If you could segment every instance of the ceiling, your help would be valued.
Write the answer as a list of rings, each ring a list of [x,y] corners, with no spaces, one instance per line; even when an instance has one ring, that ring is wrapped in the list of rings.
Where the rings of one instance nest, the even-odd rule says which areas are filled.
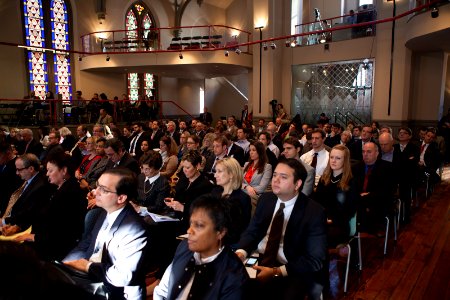
[[[232,0],[203,0],[205,4],[206,3],[223,9],[227,9],[229,5],[234,1]]]

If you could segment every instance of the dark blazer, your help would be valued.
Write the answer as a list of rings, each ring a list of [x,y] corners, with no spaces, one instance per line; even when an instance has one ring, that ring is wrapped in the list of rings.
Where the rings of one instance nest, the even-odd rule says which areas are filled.
[[[5,219],[6,224],[17,225],[19,226],[21,230],[26,230],[30,225],[34,224],[39,216],[43,211],[43,209],[47,206],[50,199],[50,196],[54,189],[48,182],[47,177],[41,172],[35,176],[31,182],[23,192],[13,207],[11,212],[11,216],[6,218]]]
[[[73,145],[69,150],[66,150],[70,152],[73,148],[72,154],[71,152],[72,160],[74,162],[75,166],[79,166],[84,156],[78,146],[78,142],[82,142],[85,143],[87,139],[87,136],[82,137],[84,138],[79,139],[76,141],[77,145],[74,149]]]
[[[128,169],[135,173],[137,175],[141,173],[140,170],[139,164],[138,163],[129,153],[125,152],[120,161],[117,167],[127,168]],[[108,163],[110,167],[114,167],[114,163],[110,160]]]
[[[207,113],[202,113],[199,115],[199,119],[203,124],[207,125],[211,125],[212,121],[213,121],[212,114],[209,112],[205,112]]]
[[[155,134],[152,140],[152,138],[151,138],[153,133],[150,134],[149,139],[150,144],[151,148],[151,149],[160,148],[159,142],[161,138],[162,137],[164,136],[164,132],[160,129],[158,129]]]
[[[18,149],[20,154],[30,153],[34,154],[39,158],[43,150],[43,145],[38,141],[34,139],[32,139],[27,149],[26,146],[27,145],[23,140],[20,144],[20,148]],[[25,151],[26,148],[26,153]]]
[[[172,135],[171,136],[170,132],[167,131],[166,134],[166,136],[172,137],[178,146],[179,144],[180,146],[180,133],[178,131],[174,131]]]
[[[66,136],[61,144],[62,148],[63,146],[64,151],[71,151],[71,150],[75,145],[77,143],[77,139],[71,134],[70,134]]]
[[[288,262],[286,265],[287,273],[291,276],[307,279],[322,271],[324,267],[327,254],[326,220],[324,210],[320,205],[300,192],[294,206],[285,231],[283,243],[284,247],[284,253]],[[277,201],[277,196],[272,193],[264,193],[259,199],[255,213],[248,227],[241,236],[238,247],[247,251],[248,254],[255,250],[260,242],[266,235],[272,219]]]
[[[81,190],[79,184],[75,178],[70,178],[52,195],[43,214],[38,217],[32,231],[35,235],[35,246],[41,257],[47,260],[61,260],[77,243],[81,237],[84,227],[84,220],[87,206],[86,193]]]
[[[398,181],[400,184],[407,183],[413,184],[417,171],[417,166],[419,159],[420,153],[419,147],[415,144],[409,142],[402,152],[400,149],[400,144],[394,144],[393,162],[396,173],[398,176]]]
[[[128,294],[127,299],[145,299],[145,255],[148,251],[149,243],[145,224],[141,218],[130,204],[127,204],[120,213],[113,224],[107,235],[105,245],[102,250],[102,261],[99,263],[91,263],[88,274],[90,279],[95,282],[103,282],[106,290],[110,293],[111,299],[124,299],[124,293]],[[99,216],[95,225],[91,233],[86,236],[64,259],[64,261],[70,261],[83,258],[88,260],[92,255],[95,247],[96,239],[106,217],[106,211],[103,210]]]
[[[250,221],[251,217],[251,211],[252,209],[250,196],[248,195],[240,189],[233,191],[226,199],[226,201],[229,201],[231,205],[231,212],[232,223],[227,234],[228,244],[234,244],[238,242],[242,233],[247,227]],[[223,187],[217,185],[210,193],[216,197],[222,198]]]
[[[167,178],[161,175],[159,178],[152,183],[150,191],[144,192],[145,179],[147,178],[142,173],[138,175],[138,198],[136,202],[139,206],[143,206],[147,208],[149,212],[160,213],[167,208],[163,199],[170,196],[170,186]]]
[[[136,142],[135,153],[134,159],[135,158],[138,162],[139,160],[139,159],[142,155],[141,145],[143,140],[144,141],[150,141],[150,135],[148,132],[144,131],[139,137]],[[131,149],[130,148],[132,143],[135,136],[134,134],[131,138],[130,138],[128,147],[126,148],[127,152],[131,153]],[[150,146],[150,142],[149,142],[149,146]]]
[[[82,178],[86,180],[91,188],[95,188],[98,178],[102,175],[105,170],[112,167],[108,158],[109,157],[104,157],[99,160],[95,161],[91,166],[88,171]]]
[[[0,182],[2,186],[0,194],[0,216],[2,216],[6,209],[9,202],[10,197],[14,191],[18,189],[22,184],[23,182],[20,177],[16,174],[16,170],[15,163],[16,158],[14,158],[5,163],[4,165],[0,165]]]
[[[362,141],[363,140],[359,139],[355,141],[355,142],[348,146],[351,155],[350,155],[352,160],[356,160],[361,161],[363,160],[362,151]],[[377,142],[373,139],[373,138],[369,141],[375,143],[378,147],[379,152],[381,158],[381,150]]]
[[[425,151],[424,157],[424,161],[426,166],[427,171],[431,174],[435,173],[438,168],[439,168],[440,162],[440,154],[438,146],[436,142],[431,142]]]
[[[232,157],[236,159],[243,168],[245,162],[244,155],[244,150],[239,146],[233,143],[232,143],[229,148],[230,150],[227,155],[227,157]]]
[[[198,293],[194,295],[194,299],[205,299],[237,300],[244,299],[243,292],[248,279],[248,275],[243,264],[235,254],[229,247],[225,247],[215,260],[209,263],[203,265],[205,274],[203,274],[208,280],[203,288],[198,289]],[[179,296],[181,291],[179,288],[181,284],[183,289],[185,284],[195,271],[193,260],[193,253],[189,250],[187,240],[180,242],[171,266],[171,270],[169,282],[167,300],[175,299]],[[191,289],[190,291],[196,293]]]

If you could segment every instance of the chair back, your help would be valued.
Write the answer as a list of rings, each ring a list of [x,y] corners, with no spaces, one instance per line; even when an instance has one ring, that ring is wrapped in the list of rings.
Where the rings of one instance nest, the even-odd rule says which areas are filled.
[[[350,236],[354,236],[356,234],[357,230],[357,215],[355,212],[355,215],[351,218],[349,222],[350,232]]]

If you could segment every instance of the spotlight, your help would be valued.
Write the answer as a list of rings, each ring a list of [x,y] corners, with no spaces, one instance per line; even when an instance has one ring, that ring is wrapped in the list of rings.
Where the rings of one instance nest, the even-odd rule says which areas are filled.
[[[79,56],[78,59],[80,61],[82,61],[82,56]]]
[[[327,43],[325,44],[324,45],[324,50],[329,50],[330,45]]]
[[[325,34],[322,34],[320,40],[318,41],[322,44],[326,43],[326,39]]]
[[[285,42],[285,46],[288,47],[290,47],[291,41],[290,40],[286,40]]]
[[[297,44],[297,41],[296,40],[292,40],[290,44],[290,47],[295,48]]]
[[[436,18],[439,17],[439,10],[436,6],[432,6],[431,11],[431,16],[432,18]]]
[[[266,51],[268,50],[268,47],[266,43],[263,43],[262,46],[265,52]]]
[[[182,53],[179,53],[179,59],[183,59],[183,57]]]
[[[224,53],[225,57],[228,57],[229,55],[229,51],[227,50],[226,49]]]
[[[235,53],[239,55],[239,53],[240,55],[242,51],[238,48],[235,50]]]
[[[273,48],[273,50],[276,49],[277,46],[276,45],[274,42],[271,42],[270,46],[272,50]]]
[[[110,56],[108,56],[110,55],[106,56],[106,61],[110,61]]]

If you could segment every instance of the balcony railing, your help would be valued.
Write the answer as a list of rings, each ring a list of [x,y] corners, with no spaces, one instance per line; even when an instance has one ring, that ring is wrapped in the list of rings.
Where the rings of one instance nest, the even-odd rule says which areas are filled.
[[[297,46],[315,45],[316,44],[332,42],[374,35],[375,33],[376,25],[372,24],[363,26],[356,26],[352,28],[344,28],[340,31],[339,27],[368,22],[376,20],[376,11],[373,9],[363,9],[351,15],[350,14],[324,19],[320,19],[320,14],[316,14],[316,21],[300,24],[295,26],[295,34],[304,34],[296,39]],[[329,29],[338,29],[338,30],[324,32],[320,34],[313,34],[307,35],[308,32],[326,30]]]
[[[237,28],[221,25],[209,25],[205,26],[194,26],[172,27],[155,28],[130,30],[117,30],[93,32],[82,36],[81,39],[83,52],[87,53],[114,52],[180,51],[199,50],[209,50],[221,48],[235,50],[239,44],[249,43],[251,33]],[[239,50],[243,52],[249,52],[249,47],[248,45]]]

